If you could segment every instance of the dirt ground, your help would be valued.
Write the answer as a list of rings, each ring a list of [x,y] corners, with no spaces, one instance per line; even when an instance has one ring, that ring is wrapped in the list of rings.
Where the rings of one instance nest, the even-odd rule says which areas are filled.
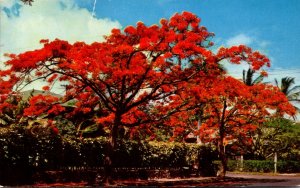
[[[300,187],[300,174],[276,174],[278,175],[270,174],[256,174],[236,173],[228,172],[225,179],[220,179],[213,177],[200,177],[196,178],[174,179],[164,179],[142,180],[125,180],[115,181],[113,186],[122,187],[133,186],[170,187],[205,187],[262,187],[266,186],[295,187]],[[58,184],[60,183],[52,184],[37,184],[33,186],[36,187],[89,187],[86,182],[79,183],[70,183]],[[92,184],[90,187],[93,187]]]
[[[300,187],[300,174],[275,174],[277,175],[271,174],[254,174],[238,173],[234,173],[231,172],[227,173],[227,176],[233,178],[243,178],[247,180],[256,180],[246,185],[249,186],[255,186],[259,187],[266,186],[270,186],[291,187]]]

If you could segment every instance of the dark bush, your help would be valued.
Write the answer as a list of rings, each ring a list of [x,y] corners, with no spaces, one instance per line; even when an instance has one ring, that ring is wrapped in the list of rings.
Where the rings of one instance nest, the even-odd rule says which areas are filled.
[[[61,140],[57,135],[51,134],[51,130],[46,128],[40,128],[46,130],[40,130],[38,135],[34,133],[29,129],[22,127],[14,127],[12,128],[1,128],[0,131],[0,182],[6,181],[14,184],[15,182],[28,183],[32,183],[32,177],[34,172],[42,170],[51,169],[57,169],[61,164],[62,148],[62,144]]]
[[[245,160],[244,163],[243,167],[243,171],[252,172],[272,172],[274,169],[274,165],[273,161],[263,160],[265,161],[257,160]]]
[[[31,183],[33,174],[48,171],[52,171],[83,168],[87,170],[90,169],[98,169],[103,166],[103,161],[105,149],[107,142],[107,138],[91,138],[83,139],[68,137],[61,137],[52,133],[50,128],[44,127],[38,127],[33,131],[24,127],[15,127],[11,128],[0,128],[0,184],[4,182],[8,182],[7,184],[12,185],[12,182],[19,182],[23,179],[25,183]],[[215,155],[210,148],[194,144],[190,144],[169,142],[147,142],[125,141],[119,141],[113,157],[113,164],[115,168],[160,169],[180,169],[188,174],[194,171],[203,176],[214,175],[214,167],[211,165]]]
[[[277,168],[278,172],[285,173],[299,173],[300,171],[300,161],[278,161],[277,166]]]
[[[155,142],[151,142],[149,143],[145,143],[144,146],[144,154],[142,154],[143,158],[142,166],[147,167],[160,167],[164,168],[169,167],[179,167],[189,166],[193,165],[188,163],[190,162],[186,159],[188,151],[188,147],[185,145],[181,143],[177,143]],[[198,153],[194,153],[195,156]]]

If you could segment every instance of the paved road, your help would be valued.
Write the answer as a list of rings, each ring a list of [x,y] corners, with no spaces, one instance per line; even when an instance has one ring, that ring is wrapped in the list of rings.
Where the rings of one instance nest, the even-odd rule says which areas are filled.
[[[245,178],[252,180],[247,186],[255,186],[259,187],[266,186],[279,186],[296,187],[300,187],[300,176],[295,174],[289,174],[269,175],[257,175],[241,174],[228,172],[227,175],[228,177]]]
[[[120,181],[116,182],[116,186],[143,186],[166,187],[203,187],[201,186],[208,187],[300,187],[300,174],[296,175],[289,174],[273,175],[253,175],[241,173],[237,173],[227,172],[225,179],[221,179],[214,177],[200,177],[177,179],[178,178],[172,179],[166,179],[144,180],[128,180]],[[42,184],[31,186],[33,185],[27,186],[19,186],[22,187],[85,187],[85,183],[71,183]],[[0,184],[0,188],[2,187]]]

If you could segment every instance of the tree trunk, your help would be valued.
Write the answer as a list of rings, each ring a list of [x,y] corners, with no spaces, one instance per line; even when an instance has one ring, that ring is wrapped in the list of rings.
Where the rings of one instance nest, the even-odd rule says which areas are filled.
[[[219,156],[221,161],[221,165],[219,166],[219,170],[217,174],[217,176],[221,178],[225,178],[225,176],[227,168],[227,161],[225,147],[224,143],[225,131],[225,114],[227,106],[226,100],[224,100],[222,114],[220,120],[220,125],[219,130],[220,138],[218,144]]]
[[[227,161],[225,147],[224,141],[225,133],[225,127],[224,123],[221,123],[219,130],[220,134],[220,139],[218,143],[219,156],[221,163],[220,167],[219,165],[219,169],[217,175],[217,176],[221,178],[224,178],[226,173],[227,167]]]
[[[109,185],[113,184],[112,174],[113,170],[113,163],[114,153],[116,148],[118,132],[118,126],[120,123],[120,119],[122,118],[116,117],[113,125],[112,126],[111,132],[109,136],[109,141],[105,151],[104,166],[104,177],[103,181],[104,185]]]
[[[223,139],[222,137],[222,141],[219,142],[219,146],[218,147],[219,151],[219,155],[221,162],[221,166],[220,164],[219,169],[217,175],[218,177],[223,178],[225,177],[227,168],[227,160],[225,150],[225,146],[223,144]]]

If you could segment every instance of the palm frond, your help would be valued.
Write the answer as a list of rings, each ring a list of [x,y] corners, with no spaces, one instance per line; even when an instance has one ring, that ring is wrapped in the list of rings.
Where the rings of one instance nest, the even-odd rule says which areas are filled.
[[[281,79],[280,87],[276,78],[275,80],[276,86],[284,93],[289,101],[290,102],[292,103],[297,102],[297,103],[300,102],[300,85],[299,85],[292,87],[295,82],[295,78],[291,77],[285,77]],[[300,112],[300,110],[295,104],[291,104],[296,108],[297,112]]]
[[[264,78],[264,76],[263,75],[259,75],[253,82],[253,84],[257,84],[262,82]]]
[[[31,6],[34,1],[35,0],[20,0],[25,4],[27,4]]]
[[[287,95],[291,94],[289,93],[293,93],[297,92],[295,93],[300,93],[300,89],[300,85],[296,85],[298,86],[294,86],[291,90],[290,88],[287,92]],[[298,89],[299,91],[297,91]]]
[[[279,83],[277,79],[275,77],[275,83],[278,88],[280,88],[279,85]]]
[[[243,81],[246,85],[246,72],[247,71],[243,70]]]
[[[258,76],[253,82],[253,78],[255,71],[253,69],[249,68],[246,73],[245,69],[244,71],[243,69],[243,81],[246,85],[251,86],[255,84],[260,83],[262,81],[263,77],[262,75]]]
[[[218,69],[224,72],[228,72],[228,71],[224,65],[219,63],[218,65]]]
[[[287,91],[288,92],[290,87],[294,84],[294,78],[290,77],[284,77],[283,79],[282,77],[281,84],[281,91],[285,94],[287,95]]]
[[[253,81],[252,83],[254,73],[255,71],[249,68],[247,72],[247,77],[246,80],[247,78],[246,82],[249,83],[246,85],[253,85]]]
[[[300,91],[296,92],[294,92],[289,94],[288,97],[293,97],[291,98],[296,99],[300,97]]]

